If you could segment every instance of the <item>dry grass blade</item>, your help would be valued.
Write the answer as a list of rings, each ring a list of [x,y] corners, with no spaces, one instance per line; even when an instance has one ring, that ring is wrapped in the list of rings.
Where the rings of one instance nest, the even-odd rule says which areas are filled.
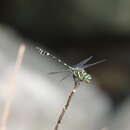
[[[76,92],[77,88],[79,87],[78,83],[80,82],[76,81],[75,80],[75,84],[73,88],[68,97],[67,101],[65,105],[62,109],[62,111],[58,119],[54,128],[54,130],[58,130],[59,126],[60,125],[67,110],[71,102],[73,96]]]
[[[9,90],[7,96],[5,100],[5,104],[1,120],[0,129],[1,130],[6,130],[8,117],[9,117],[11,106],[12,99],[14,96],[15,89],[16,85],[16,76],[20,68],[24,54],[25,50],[25,45],[21,45],[19,49],[16,61],[16,64],[15,65],[13,74],[9,77],[11,77],[9,84],[8,83],[9,88],[8,88]]]

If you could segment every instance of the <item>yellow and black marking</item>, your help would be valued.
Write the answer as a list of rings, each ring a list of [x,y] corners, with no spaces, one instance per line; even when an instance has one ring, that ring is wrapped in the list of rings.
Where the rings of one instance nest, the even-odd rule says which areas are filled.
[[[90,82],[92,78],[90,74],[89,76],[89,74],[84,71],[86,70],[74,70],[73,72],[74,76],[80,80],[80,81],[84,81],[88,83]]]

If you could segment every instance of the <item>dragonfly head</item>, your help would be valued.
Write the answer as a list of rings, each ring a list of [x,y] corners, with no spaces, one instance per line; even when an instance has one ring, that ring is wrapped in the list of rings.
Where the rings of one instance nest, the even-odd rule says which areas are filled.
[[[88,75],[84,76],[84,81],[87,83],[91,83],[89,82],[93,79],[92,78],[90,74],[86,74]]]

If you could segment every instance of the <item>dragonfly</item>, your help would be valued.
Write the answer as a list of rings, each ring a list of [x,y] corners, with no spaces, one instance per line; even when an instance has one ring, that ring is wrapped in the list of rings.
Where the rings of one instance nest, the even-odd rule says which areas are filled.
[[[54,59],[58,61],[58,62],[63,64],[66,68],[67,69],[57,72],[51,72],[48,74],[56,74],[64,72],[72,72],[70,73],[61,79],[62,80],[66,79],[67,78],[71,75],[73,76],[74,80],[81,81],[88,83],[90,83],[91,79],[92,81],[92,76],[85,71],[85,69],[86,69],[93,66],[98,64],[101,63],[105,62],[107,60],[105,59],[89,64],[86,64],[94,57],[92,56],[91,56],[83,60],[77,64],[71,66],[62,61],[62,60],[51,54],[49,52],[38,47],[35,48],[38,49],[38,50],[40,54],[45,56],[49,56]]]

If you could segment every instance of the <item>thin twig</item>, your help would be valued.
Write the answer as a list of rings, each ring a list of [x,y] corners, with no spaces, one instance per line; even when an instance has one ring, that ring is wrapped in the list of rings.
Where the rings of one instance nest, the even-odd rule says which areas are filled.
[[[73,96],[76,92],[76,91],[79,86],[79,81],[76,81],[74,78],[75,84],[72,90],[68,96],[68,97],[67,101],[65,105],[62,109],[62,111],[58,119],[54,128],[54,130],[58,130],[59,126],[60,125],[67,110],[71,102]]]
[[[100,130],[109,130],[109,129],[105,127]]]
[[[7,96],[5,100],[5,104],[1,120],[0,130],[6,130],[7,124],[7,120],[8,120],[11,108],[12,98],[14,97],[14,93],[16,88],[16,76],[20,68],[24,54],[25,50],[25,45],[21,45],[19,49],[17,57],[16,62],[14,69],[14,71],[12,75],[8,86],[9,86],[8,90],[9,89]]]

